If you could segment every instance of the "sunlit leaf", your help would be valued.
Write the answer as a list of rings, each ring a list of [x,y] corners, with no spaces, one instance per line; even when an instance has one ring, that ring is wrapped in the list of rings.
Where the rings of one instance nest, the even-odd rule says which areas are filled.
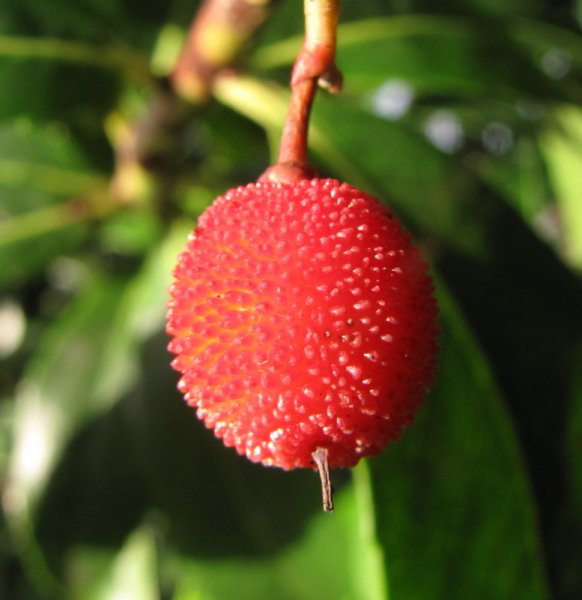
[[[547,162],[550,178],[553,184],[555,199],[559,208],[562,225],[564,229],[565,246],[564,251],[571,264],[578,269],[582,269],[582,111],[577,107],[567,106],[558,111],[557,115],[558,127],[547,130],[541,141],[541,148]]]
[[[159,596],[159,583],[157,575],[157,564],[156,547],[153,532],[145,528],[133,531],[113,560],[99,584],[95,584],[94,580],[84,581],[82,578],[71,585],[72,595],[76,600],[122,600],[133,598],[144,600],[157,600]]]

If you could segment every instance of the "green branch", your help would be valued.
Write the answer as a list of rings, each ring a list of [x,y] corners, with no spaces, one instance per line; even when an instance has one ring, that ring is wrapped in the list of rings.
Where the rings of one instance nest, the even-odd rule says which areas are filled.
[[[51,60],[85,65],[121,71],[135,78],[149,83],[153,80],[148,60],[140,54],[126,47],[120,45],[100,46],[87,44],[55,38],[14,36],[0,36],[0,57],[7,57],[19,59],[29,59]]]
[[[60,230],[75,224],[103,218],[113,212],[121,206],[110,194],[109,189],[105,187],[85,197],[45,207],[8,217],[0,220],[0,248],[35,237]]]
[[[80,195],[87,191],[106,184],[106,179],[99,175],[87,173],[74,172],[56,167],[40,164],[30,163],[20,160],[0,158],[0,185],[11,187],[17,187],[25,184],[29,184],[36,189],[49,193],[67,196]]]

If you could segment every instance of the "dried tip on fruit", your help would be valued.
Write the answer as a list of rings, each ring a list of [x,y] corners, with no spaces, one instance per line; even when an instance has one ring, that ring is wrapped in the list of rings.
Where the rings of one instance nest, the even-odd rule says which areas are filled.
[[[181,373],[179,387],[189,404],[220,439],[253,461],[286,469],[317,467],[325,480],[328,469],[354,466],[362,457],[378,454],[387,444],[396,440],[419,408],[433,379],[436,362],[437,311],[426,263],[394,215],[376,199],[347,184],[328,179],[304,179],[294,183],[263,182],[233,189],[218,199],[202,215],[175,268],[167,323],[174,368]]]
[[[322,496],[322,507],[325,512],[333,512],[334,508],[333,501],[333,490],[329,473],[328,456],[328,451],[324,448],[317,448],[312,456],[318,470],[321,482]]]

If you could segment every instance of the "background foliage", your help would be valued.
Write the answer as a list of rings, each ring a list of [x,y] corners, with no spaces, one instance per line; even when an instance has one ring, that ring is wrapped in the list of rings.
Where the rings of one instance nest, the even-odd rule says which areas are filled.
[[[212,103],[196,111],[187,127],[175,133],[173,162],[166,178],[123,203],[112,201],[107,187],[126,126],[143,114],[153,93],[150,73],[161,74],[171,65],[197,3],[192,0],[82,0],[4,0],[0,12],[0,479],[3,512],[0,523],[0,598],[27,600],[43,598],[173,600],[248,598],[393,600],[554,598],[572,600],[582,598],[582,367],[582,72],[581,3],[570,0],[411,0],[344,2],[338,59],[347,81],[342,96],[317,98],[312,135],[313,158],[323,173],[350,181],[388,201],[414,233],[434,266],[442,315],[441,358],[437,384],[416,422],[398,443],[351,473],[336,473],[337,509],[333,516],[320,512],[318,483],[312,472],[285,473],[254,465],[223,448],[184,405],[176,391],[163,332],[165,293],[174,257],[204,206],[227,188],[256,179],[272,157],[285,112],[286,80],[303,31],[300,2],[281,0],[251,46],[239,75],[218,82]]]

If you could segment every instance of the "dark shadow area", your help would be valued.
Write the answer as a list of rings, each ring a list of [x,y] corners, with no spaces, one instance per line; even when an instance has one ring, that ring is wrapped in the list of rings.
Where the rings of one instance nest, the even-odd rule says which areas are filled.
[[[68,549],[77,545],[110,548],[113,552],[121,548],[126,536],[142,522],[147,503],[144,484],[140,474],[136,471],[128,440],[125,413],[126,407],[121,403],[105,415],[95,420],[75,437],[65,451],[64,457],[55,470],[42,498],[36,520],[36,535],[51,567],[57,573],[61,571],[64,554]]]
[[[568,271],[547,246],[532,233],[507,206],[495,197],[482,195],[479,201],[488,204],[491,209],[481,213],[489,219],[483,223],[489,241],[490,255],[482,262],[454,253],[445,253],[438,266],[459,302],[491,363],[518,432],[528,465],[529,473],[539,505],[542,529],[552,582],[556,590],[560,590],[565,566],[578,570],[577,596],[559,596],[573,598],[582,595],[582,576],[577,566],[582,562],[577,527],[571,522],[567,531],[562,530],[562,512],[572,494],[564,449],[564,441],[571,409],[570,398],[573,375],[581,368],[575,361],[582,338],[582,288],[572,273]]]

